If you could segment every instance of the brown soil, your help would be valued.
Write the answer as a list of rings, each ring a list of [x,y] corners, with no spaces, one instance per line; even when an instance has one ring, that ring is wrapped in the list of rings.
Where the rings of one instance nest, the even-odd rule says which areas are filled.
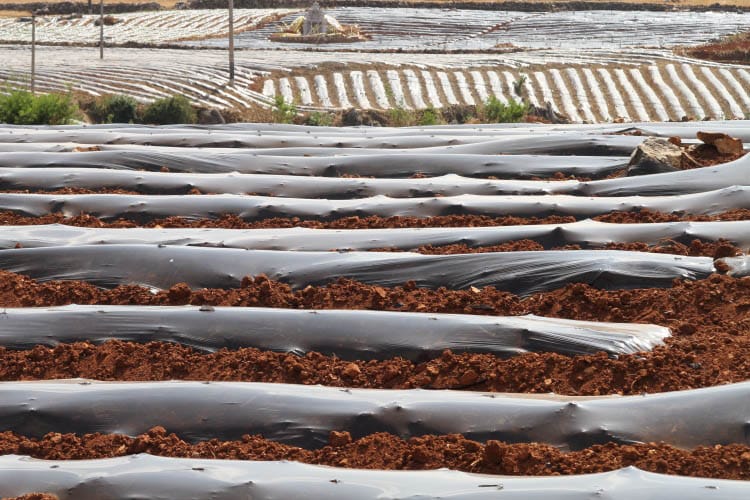
[[[422,218],[407,216],[382,217],[378,216],[341,218],[328,221],[314,220],[305,220],[298,218],[271,218],[258,221],[246,221],[235,215],[224,215],[214,219],[191,219],[179,217],[171,217],[152,221],[142,227],[179,228],[216,228],[241,229],[304,227],[308,228],[347,229],[426,227],[479,227],[568,223],[577,221],[573,216],[524,217],[504,216],[494,217],[479,215],[451,215]],[[620,223],[640,223],[686,221],[715,221],[750,220],[750,209],[737,209],[714,215],[699,215],[655,212],[646,210],[628,212],[618,211],[594,217],[596,221]],[[9,212],[0,212],[0,226],[9,225],[36,225],[57,223],[81,227],[97,227],[116,228],[139,227],[137,223],[127,219],[103,220],[89,214],[81,214],[74,217],[66,217],[62,214],[57,213],[36,217],[25,216]]]
[[[651,352],[611,358],[604,354],[570,357],[551,353],[527,354],[504,360],[488,354],[455,354],[447,351],[437,359],[417,364],[398,358],[384,361],[348,362],[314,353],[302,357],[248,349],[202,354],[185,347],[161,343],[139,344],[111,342],[99,347],[83,343],[21,351],[1,350],[0,379],[9,380],[82,377],[106,380],[163,380],[168,379],[237,380],[315,384],[351,387],[461,389],[578,395],[635,394],[689,389],[749,380],[750,374],[750,278],[735,279],[718,274],[701,281],[676,281],[672,288],[619,291],[603,291],[579,284],[524,298],[489,287],[462,291],[421,289],[408,282],[404,287],[386,288],[345,280],[323,287],[309,287],[298,292],[264,277],[244,280],[243,289],[192,291],[184,284],[156,294],[135,285],[105,291],[83,282],[50,282],[42,284],[4,271],[0,276],[0,307],[47,306],[70,304],[112,304],[260,306],[294,308],[336,308],[503,315],[533,314],[582,320],[654,323],[670,327],[674,334]]]
[[[723,154],[718,151],[716,147],[710,144],[701,144],[693,146],[689,146],[683,152],[681,169],[689,169],[706,167],[718,165],[734,161],[744,156],[746,152],[735,154]]]
[[[665,240],[656,245],[651,245],[642,242],[620,243],[610,243],[600,248],[615,250],[635,251],[690,256],[705,256],[717,258],[740,255],[743,251],[726,240],[712,242],[695,239],[688,245],[670,240]],[[541,251],[546,249],[543,245],[533,240],[524,239],[512,241],[496,245],[473,247],[463,244],[454,244],[441,246],[425,245],[412,250],[424,254],[436,255],[474,253],[526,251]],[[562,247],[554,247],[553,250],[581,250],[581,245],[567,245]],[[394,252],[407,251],[396,248],[380,248],[372,251],[389,251]]]
[[[653,211],[646,209],[638,211],[622,211],[612,212],[599,216],[593,217],[593,219],[601,222],[622,223],[644,223],[665,222],[694,221],[727,221],[750,220],[750,210],[746,209],[736,209],[724,212],[714,215],[698,215],[679,213],[668,213]]]
[[[240,441],[225,441],[213,440],[190,444],[159,426],[135,438],[117,434],[90,434],[82,435],[51,433],[40,439],[33,439],[7,432],[0,433],[0,454],[20,454],[42,459],[64,460],[105,458],[140,453],[171,457],[248,460],[292,460],[306,463],[350,468],[392,470],[431,470],[443,467],[469,472],[508,475],[563,475],[605,472],[632,465],[647,471],[685,476],[746,480],[750,479],[750,446],[736,444],[683,450],[664,444],[655,443],[624,445],[611,444],[597,445],[578,451],[564,452],[545,444],[509,444],[491,440],[484,444],[466,439],[459,435],[425,436],[405,440],[387,433],[374,434],[354,441],[347,432],[331,432],[328,446],[315,450],[308,450],[267,440],[260,436],[245,435]]]
[[[132,191],[121,189],[109,189],[105,188],[99,189],[91,189],[76,187],[66,187],[63,188],[47,190],[41,189],[34,189],[0,190],[0,193],[42,194],[53,194],[68,195],[91,194],[113,194],[136,195],[141,193],[136,191]]]
[[[15,497],[5,497],[1,500],[58,500],[58,497],[54,495],[43,493],[31,493]]]

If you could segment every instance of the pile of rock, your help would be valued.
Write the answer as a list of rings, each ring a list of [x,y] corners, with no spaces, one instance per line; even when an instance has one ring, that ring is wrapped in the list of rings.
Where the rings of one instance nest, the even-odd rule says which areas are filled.
[[[697,137],[703,144],[684,145],[679,137],[672,137],[668,139],[653,137],[647,138],[633,153],[629,163],[627,175],[640,175],[698,168],[725,163],[736,160],[746,154],[741,140],[722,133],[698,132]]]

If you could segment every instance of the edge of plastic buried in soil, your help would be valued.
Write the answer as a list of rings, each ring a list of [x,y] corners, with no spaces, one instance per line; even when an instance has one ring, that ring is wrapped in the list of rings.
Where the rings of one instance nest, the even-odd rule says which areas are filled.
[[[15,496],[37,491],[51,492],[63,500],[95,500],[128,497],[136,489],[143,498],[170,498],[183,500],[199,498],[212,498],[218,500],[267,500],[303,497],[312,500],[349,499],[372,500],[390,498],[404,498],[481,500],[501,497],[505,499],[553,498],[561,500],[584,500],[596,496],[605,496],[612,500],[631,500],[634,496],[672,500],[702,500],[708,497],[719,500],[733,500],[750,496],[750,483],[743,481],[684,477],[651,473],[632,467],[596,474],[549,477],[519,477],[473,474],[447,470],[425,471],[388,471],[345,469],[283,461],[251,461],[169,458],[139,454],[125,457],[90,460],[62,461],[32,459],[24,456],[8,455],[0,457],[0,496]]]
[[[641,223],[625,224],[603,222],[587,219],[571,223],[505,226],[363,229],[320,229],[299,227],[266,229],[185,228],[99,228],[72,226],[62,224],[3,226],[0,232],[0,249],[123,244],[139,244],[236,248],[240,249],[301,251],[356,250],[360,251],[387,248],[410,250],[428,245],[440,246],[460,243],[472,247],[496,245],[519,240],[534,240],[547,249],[576,243],[584,248],[603,246],[610,243],[625,243],[638,242],[654,244],[669,240],[689,245],[694,239],[714,242],[724,239],[743,249],[750,248],[750,221],[733,221]]]
[[[13,349],[30,349],[37,345],[53,346],[61,343],[84,342],[100,343],[110,340],[145,342],[157,341],[177,343],[208,351],[248,347],[301,354],[313,351],[343,359],[386,359],[401,357],[415,361],[434,358],[447,349],[457,352],[491,353],[506,357],[526,352],[556,352],[569,355],[605,352],[614,355],[650,350],[671,334],[668,328],[650,324],[608,323],[539,317],[532,315],[510,317],[355,310],[307,310],[233,307],[151,306],[100,306],[71,305],[57,308],[3,308],[0,346]]]
[[[192,443],[211,439],[238,440],[246,433],[309,449],[327,445],[330,431],[348,431],[355,439],[383,431],[407,439],[413,436],[459,434],[476,441],[537,442],[575,450],[606,443],[663,442],[683,449],[706,445],[750,444],[747,417],[750,412],[750,382],[639,396],[576,397],[549,395],[483,393],[470,391],[436,390],[351,389],[293,384],[235,382],[95,382],[80,380],[0,383],[0,428],[37,439],[51,432],[84,434],[93,432],[120,433],[135,436],[159,425]]]
[[[655,253],[612,250],[562,250],[503,252],[447,255],[427,255],[404,252],[300,252],[201,247],[138,245],[88,245],[71,247],[50,247],[0,250],[0,269],[29,276],[40,281],[61,280],[80,280],[108,288],[126,284],[135,284],[158,289],[168,289],[180,281],[192,288],[238,288],[245,276],[264,275],[287,284],[296,289],[327,284],[339,278],[347,278],[368,284],[391,287],[412,279],[418,287],[460,289],[489,286],[521,295],[559,288],[571,283],[585,283],[601,289],[618,289],[670,287],[674,279],[704,279],[717,270],[711,257],[689,257]],[[743,275],[749,270],[742,259],[725,261],[733,275]]]

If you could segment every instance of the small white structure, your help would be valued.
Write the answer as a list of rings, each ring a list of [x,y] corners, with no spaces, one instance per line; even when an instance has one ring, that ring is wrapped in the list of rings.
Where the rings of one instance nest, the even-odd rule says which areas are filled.
[[[302,35],[307,36],[307,35],[326,34],[328,27],[328,22],[317,1],[316,1],[307,13],[306,13],[302,29]]]

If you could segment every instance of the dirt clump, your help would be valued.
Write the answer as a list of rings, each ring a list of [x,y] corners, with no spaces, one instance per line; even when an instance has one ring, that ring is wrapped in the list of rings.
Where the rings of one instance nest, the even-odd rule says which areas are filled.
[[[659,443],[651,443],[622,445],[610,443],[576,451],[564,452],[552,446],[534,443],[509,444],[491,440],[485,444],[454,434],[437,436],[431,435],[402,439],[392,434],[377,433],[355,440],[347,433],[334,432],[330,445],[314,451],[271,441],[257,435],[246,435],[236,441],[213,440],[189,443],[158,426],[145,433],[134,437],[116,434],[87,434],[83,435],[50,433],[37,440],[8,432],[0,433],[0,453],[29,455],[38,459],[59,460],[106,458],[141,453],[170,457],[245,460],[292,460],[306,463],[339,467],[386,470],[430,470],[443,467],[474,473],[541,476],[595,473],[614,470],[632,465],[647,471],[685,476],[746,480],[750,479],[750,446],[737,444],[703,447],[685,450]]]
[[[70,281],[41,283],[3,271],[0,276],[0,307],[88,304],[197,305],[299,308],[308,309],[356,309],[496,315],[535,315],[593,321],[653,323],[669,327],[674,335],[649,352],[611,357],[604,353],[573,357],[552,353],[527,353],[504,360],[493,355],[444,352],[440,357],[417,364],[400,358],[378,361],[346,361],[312,352],[302,356],[249,349],[203,353],[176,344],[109,342],[99,346],[83,343],[34,348],[28,351],[0,350],[0,380],[22,380],[81,377],[105,380],[164,380],[177,378],[196,380],[233,380],[317,384],[348,387],[460,389],[578,395],[633,394],[682,390],[745,381],[750,375],[750,278],[734,278],[718,274],[699,281],[675,281],[673,288],[603,291],[580,283],[523,298],[489,287],[471,290],[423,289],[411,283],[389,289],[342,279],[323,287],[309,287],[298,291],[262,276],[244,279],[242,288],[226,290],[208,289],[189,291],[182,285],[154,294],[146,288],[128,285],[105,291],[86,283]]]

